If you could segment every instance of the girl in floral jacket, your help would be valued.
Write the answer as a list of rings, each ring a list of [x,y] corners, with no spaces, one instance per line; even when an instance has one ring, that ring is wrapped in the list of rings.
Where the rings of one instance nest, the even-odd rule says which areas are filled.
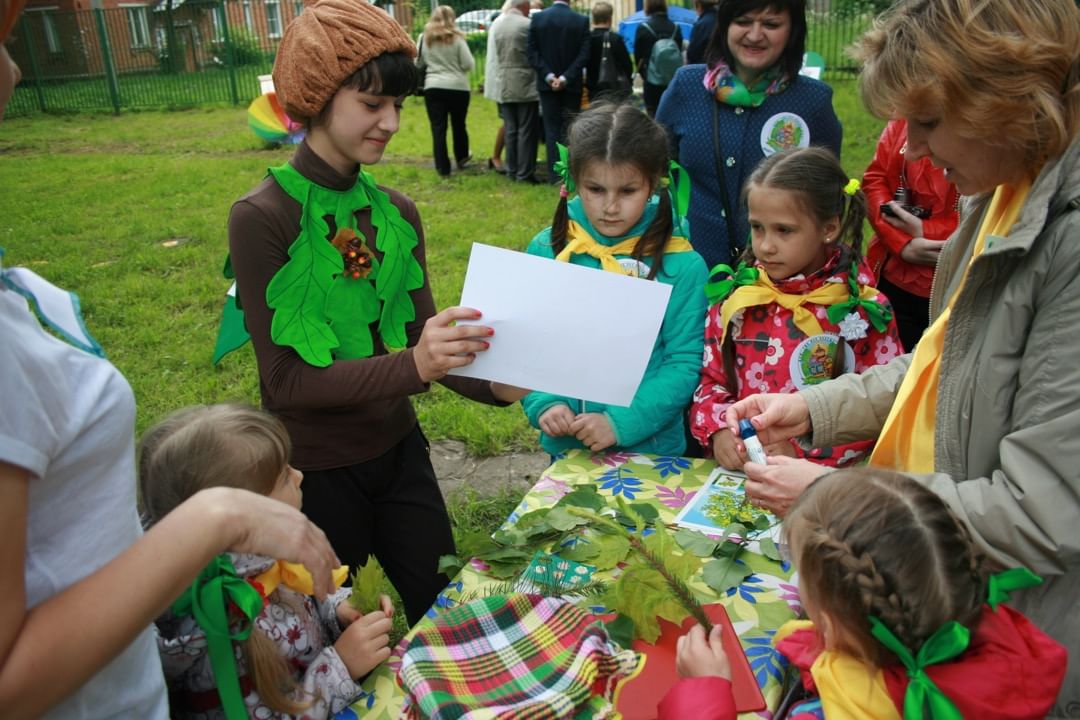
[[[312,596],[312,580],[305,567],[258,555],[226,553],[217,557],[157,624],[159,650],[170,693],[172,717],[208,719],[247,717],[265,719],[326,718],[345,708],[362,690],[356,682],[389,656],[388,637],[393,609],[387,596],[379,598],[379,608],[363,615],[346,601],[350,590],[341,588],[319,603]],[[218,405],[193,407],[175,413],[147,432],[140,443],[139,473],[142,499],[151,522],[163,516],[175,505],[203,487],[239,486],[300,508],[302,474],[288,464],[290,445],[286,430],[276,418],[247,406]],[[333,573],[338,586],[346,579],[347,566]],[[215,627],[215,611],[222,622]]]
[[[761,392],[792,392],[850,371],[859,372],[903,354],[887,298],[870,285],[872,276],[858,256],[867,202],[856,181],[849,179],[831,150],[813,147],[779,152],[762,161],[746,183],[742,200],[749,210],[751,242],[737,270],[722,264],[713,268],[713,281],[706,287],[711,305],[706,324],[703,367],[690,411],[691,432],[719,464],[738,469],[746,460],[723,419],[730,404],[748,395]],[[809,458],[836,468],[862,459],[873,443],[865,441],[807,452],[791,442],[767,447],[767,453]]]

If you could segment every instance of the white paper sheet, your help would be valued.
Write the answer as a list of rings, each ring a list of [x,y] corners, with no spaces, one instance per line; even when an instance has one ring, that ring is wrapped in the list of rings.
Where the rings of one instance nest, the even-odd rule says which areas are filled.
[[[501,382],[535,390],[618,406],[629,406],[643,377],[670,297],[671,285],[634,278],[476,243],[473,244],[460,304],[483,312],[479,323],[496,329],[489,351],[479,353],[472,365],[450,371],[454,374]]]

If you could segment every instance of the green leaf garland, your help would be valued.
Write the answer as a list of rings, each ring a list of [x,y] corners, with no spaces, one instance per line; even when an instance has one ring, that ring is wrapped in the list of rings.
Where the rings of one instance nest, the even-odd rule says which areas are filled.
[[[401,349],[407,345],[406,325],[415,319],[415,308],[409,293],[423,286],[424,273],[413,253],[419,242],[415,229],[401,215],[386,193],[378,189],[370,175],[361,171],[353,188],[345,191],[332,190],[313,183],[287,164],[269,170],[271,175],[288,195],[303,206],[299,235],[289,249],[289,258],[267,285],[267,305],[274,311],[270,336],[275,343],[294,348],[304,361],[319,368],[329,366],[334,360],[368,357],[375,351],[370,325],[377,322],[377,330],[386,348]],[[357,232],[356,212],[370,207],[376,247],[383,255],[381,264],[376,258],[368,278],[356,279],[343,275],[344,262],[339,251],[330,243],[330,229],[325,217],[332,216],[338,232],[346,228]]]

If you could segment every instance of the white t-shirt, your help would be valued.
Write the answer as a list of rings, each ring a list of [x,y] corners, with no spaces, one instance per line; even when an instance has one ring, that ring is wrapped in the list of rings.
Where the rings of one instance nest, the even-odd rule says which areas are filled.
[[[136,507],[133,428],[135,417],[134,397],[127,382],[110,363],[74,347],[44,332],[24,298],[0,285],[0,460],[31,471],[25,576],[28,605],[31,609],[108,562],[138,539],[141,533]],[[168,718],[166,691],[152,628],[148,627],[125,651],[72,696],[44,716],[50,718]],[[126,587],[115,587],[115,593],[141,592],[137,577]]]

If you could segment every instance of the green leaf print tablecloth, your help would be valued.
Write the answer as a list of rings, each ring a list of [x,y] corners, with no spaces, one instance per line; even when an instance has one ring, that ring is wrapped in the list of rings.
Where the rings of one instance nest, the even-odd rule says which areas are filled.
[[[577,486],[592,484],[613,504],[618,496],[627,501],[652,503],[659,511],[660,520],[669,524],[707,480],[716,464],[703,459],[618,453],[596,454],[573,450],[546,469],[505,523],[511,525],[526,512],[550,506]],[[790,566],[753,552],[753,545],[738,558],[753,572],[738,586],[720,597],[701,580],[700,573],[688,583],[703,603],[722,602],[741,641],[753,673],[770,708],[779,705],[785,666],[771,643],[777,629],[800,612],[800,602]],[[394,680],[400,663],[400,654],[416,631],[415,626],[395,649],[390,659],[370,674],[362,684],[363,693],[336,718],[363,718],[373,720],[398,719],[405,696]],[[474,597],[483,585],[500,582],[485,574],[483,562],[471,561],[439,595],[428,615],[417,627],[428,622],[441,610],[455,606],[464,597]],[[744,718],[771,718],[772,713],[745,713]],[[606,608],[589,605],[589,609],[602,613]],[[600,580],[610,573],[597,573]]]

